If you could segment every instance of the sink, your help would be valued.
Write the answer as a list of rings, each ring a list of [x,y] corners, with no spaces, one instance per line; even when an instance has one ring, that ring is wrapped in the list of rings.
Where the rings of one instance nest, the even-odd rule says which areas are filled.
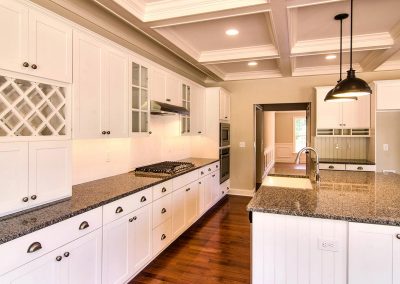
[[[264,186],[275,187],[284,187],[288,188],[305,189],[313,189],[311,182],[308,178],[281,177],[273,176],[267,176],[263,181],[262,185]]]

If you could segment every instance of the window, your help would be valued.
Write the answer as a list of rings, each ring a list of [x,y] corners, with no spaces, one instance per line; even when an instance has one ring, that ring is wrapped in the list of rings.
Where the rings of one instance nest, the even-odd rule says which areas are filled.
[[[295,152],[299,152],[302,148],[306,147],[306,117],[294,117],[293,121],[294,139],[294,148]]]

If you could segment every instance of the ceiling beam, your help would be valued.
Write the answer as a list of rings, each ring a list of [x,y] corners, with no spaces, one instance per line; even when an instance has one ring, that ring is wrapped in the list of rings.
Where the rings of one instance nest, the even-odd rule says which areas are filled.
[[[376,70],[379,66],[386,62],[392,56],[398,52],[400,52],[400,21],[391,29],[390,34],[393,40],[393,44],[390,49],[382,50],[378,50],[372,51],[359,63],[364,71],[368,72]]]
[[[290,37],[288,20],[287,13],[286,1],[278,0],[271,0],[271,13],[269,13],[271,17],[271,21],[273,28],[273,32],[280,58],[278,60],[278,64],[281,73],[284,77],[292,75],[292,65],[290,55],[290,42],[289,37]]]

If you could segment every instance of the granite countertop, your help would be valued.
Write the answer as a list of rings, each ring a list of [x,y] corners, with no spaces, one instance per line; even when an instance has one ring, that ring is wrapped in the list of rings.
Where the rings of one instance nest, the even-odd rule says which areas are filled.
[[[365,165],[375,165],[375,162],[370,161],[366,159],[344,159],[326,158],[320,158],[319,162],[322,163],[327,163],[346,164],[353,164],[358,165],[356,164]]]
[[[387,174],[371,172],[361,172],[331,171],[321,170],[321,181],[320,185],[313,183],[313,189],[299,189],[262,186],[256,193],[250,202],[247,207],[248,211],[290,215],[321,218],[343,220],[364,223],[391,225],[400,226],[400,175],[391,173]]]
[[[4,243],[67,219],[119,199],[150,187],[157,184],[207,165],[217,161],[217,159],[188,158],[180,161],[193,163],[195,167],[189,170],[167,178],[140,177],[131,172],[73,186],[72,193],[72,197],[65,201],[60,202],[25,213],[20,214],[9,217],[4,217],[0,219],[0,244]]]

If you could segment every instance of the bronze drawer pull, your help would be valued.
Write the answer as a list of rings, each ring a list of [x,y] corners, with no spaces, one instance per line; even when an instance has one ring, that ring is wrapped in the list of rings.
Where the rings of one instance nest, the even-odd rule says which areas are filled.
[[[357,170],[363,170],[363,167],[359,166],[358,168],[357,166]]]
[[[162,234],[161,239],[162,240],[166,239],[166,235],[164,234]]]
[[[27,253],[33,253],[43,248],[42,247],[42,246],[40,242],[36,242],[32,243],[29,247],[27,251]]]
[[[86,221],[84,221],[80,224],[79,229],[79,230],[83,230],[89,227],[89,223]]]
[[[123,212],[123,208],[120,206],[118,206],[115,212],[116,213],[118,214]]]
[[[327,168],[331,169],[334,169],[334,166],[331,165]]]
[[[162,189],[162,193],[165,193],[167,190],[164,186]]]
[[[139,201],[141,202],[145,202],[147,200],[145,196],[142,196],[141,200]]]

